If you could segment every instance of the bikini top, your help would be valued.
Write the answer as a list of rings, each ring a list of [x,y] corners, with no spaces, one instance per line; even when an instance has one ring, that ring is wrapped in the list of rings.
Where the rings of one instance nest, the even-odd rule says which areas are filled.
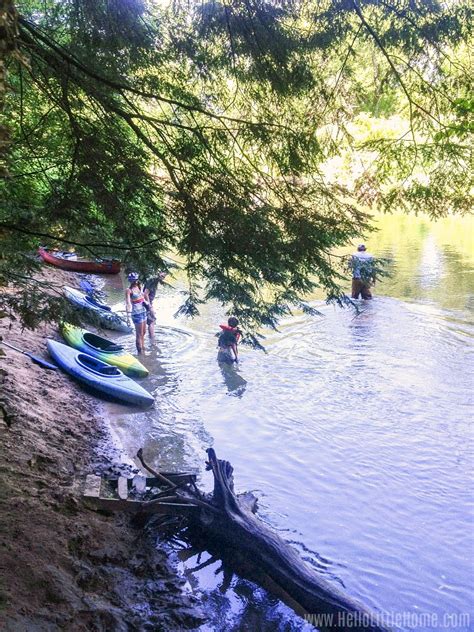
[[[145,299],[143,290],[137,290],[139,291],[135,292],[133,287],[130,291],[130,299],[132,304],[136,304],[143,303]]]

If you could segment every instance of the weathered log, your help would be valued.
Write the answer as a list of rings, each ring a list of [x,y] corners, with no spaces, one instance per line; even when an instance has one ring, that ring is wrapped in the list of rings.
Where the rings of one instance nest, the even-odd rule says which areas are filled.
[[[300,615],[311,615],[305,619],[321,630],[361,632],[387,632],[388,628],[382,623],[382,617],[368,611],[363,604],[349,597],[340,589],[324,579],[310,566],[303,561],[296,550],[264,523],[255,516],[256,500],[251,494],[235,495],[233,485],[233,468],[229,462],[217,459],[214,450],[208,449],[208,469],[212,470],[214,477],[214,489],[212,494],[204,494],[195,486],[195,476],[187,473],[159,473],[145,463],[141,450],[137,455],[144,468],[153,475],[153,479],[146,478],[143,488],[150,484],[153,490],[143,501],[137,500],[136,495],[128,496],[128,480],[120,478],[116,480],[118,498],[102,498],[95,477],[88,477],[85,488],[85,498],[98,509],[135,512],[142,524],[151,515],[170,526],[183,525],[184,519],[190,530],[206,541],[206,548],[227,562],[238,573],[255,581],[295,610]],[[224,584],[229,585],[231,575],[227,571]]]
[[[168,488],[167,492],[174,492],[181,505],[192,505],[196,510],[187,513],[188,524],[203,533],[212,540],[213,548],[219,543],[228,551],[232,550],[240,561],[247,560],[255,570],[253,574],[264,587],[291,606],[298,614],[318,616],[306,619],[322,630],[361,632],[386,632],[390,629],[382,623],[382,617],[368,611],[364,605],[348,596],[340,589],[324,579],[311,567],[302,560],[297,551],[254,515],[255,504],[247,496],[239,497],[234,493],[231,463],[217,459],[214,449],[208,449],[208,469],[212,470],[214,477],[214,490],[212,495],[204,495],[195,487]],[[144,463],[140,453],[142,463],[151,473],[157,474]],[[167,497],[170,509],[174,508]],[[176,512],[180,513],[180,507],[176,506]],[[159,499],[152,502],[160,503]]]
[[[201,512],[193,513],[189,519],[203,521],[206,532],[214,538],[238,550],[250,559],[261,575],[267,575],[266,588],[281,598],[284,592],[289,599],[285,599],[299,614],[326,615],[319,617],[321,629],[325,627],[334,630],[385,632],[389,629],[381,623],[381,618],[367,610],[364,605],[346,595],[338,588],[321,577],[316,571],[303,561],[296,550],[287,543],[242,504],[234,492],[232,475],[233,469],[229,462],[218,460],[213,449],[208,449],[209,466],[214,476],[214,491],[212,497],[212,505],[219,509],[218,513],[207,514],[203,517]],[[321,625],[325,620],[327,625]]]

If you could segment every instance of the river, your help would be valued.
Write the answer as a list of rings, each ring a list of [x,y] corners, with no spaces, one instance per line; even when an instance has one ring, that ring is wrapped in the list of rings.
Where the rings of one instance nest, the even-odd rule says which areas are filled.
[[[472,219],[446,219],[434,224],[422,217],[396,215],[377,218],[378,231],[365,240],[371,253],[392,259],[392,277],[376,284],[374,301],[362,304],[360,313],[327,305],[317,295],[312,302],[323,314],[314,318],[298,312],[282,321],[279,332],[265,331],[267,354],[242,348],[239,370],[223,372],[216,363],[215,334],[225,317],[220,305],[206,305],[195,321],[172,317],[182,299],[180,278],[171,281],[174,287],[160,290],[156,302],[158,321],[156,345],[148,347],[144,362],[153,374],[142,384],[156,395],[156,407],[144,413],[109,404],[110,424],[127,460],[142,446],[147,460],[161,469],[193,469],[200,473],[202,486],[211,486],[210,475],[204,472],[205,448],[212,445],[219,456],[233,463],[237,491],[253,490],[259,499],[259,515],[272,526],[327,578],[378,612],[384,612],[398,630],[474,630],[472,588],[473,568],[472,437],[474,262]],[[223,580],[218,561],[198,571],[191,570],[210,556],[205,553],[181,563],[192,591],[199,595],[211,620],[201,630],[300,631],[314,628],[262,590],[236,576],[225,593],[218,589]],[[120,339],[133,351],[132,336]],[[121,298],[109,287],[110,298]]]

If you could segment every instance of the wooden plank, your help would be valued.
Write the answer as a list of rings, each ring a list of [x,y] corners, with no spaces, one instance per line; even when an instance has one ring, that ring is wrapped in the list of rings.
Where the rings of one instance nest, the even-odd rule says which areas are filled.
[[[99,497],[100,495],[102,478],[98,476],[92,475],[87,475],[85,481],[83,495],[87,497]]]
[[[187,473],[164,473],[162,474],[174,484],[179,484],[195,482],[197,478],[197,474]],[[163,483],[158,478],[154,477],[147,477],[147,486],[163,486]]]
[[[119,477],[117,487],[118,495],[120,499],[125,500],[128,498],[128,479],[124,477]]]
[[[141,503],[126,500],[103,498],[96,498],[91,497],[87,498],[83,498],[88,507],[97,510],[111,511],[112,512],[116,511],[133,513],[139,511],[141,508]]]
[[[116,499],[108,499],[97,497],[87,497],[83,499],[89,508],[97,510],[125,512],[130,513],[135,513],[139,512],[149,514],[176,515],[176,507],[181,511],[186,510],[192,511],[196,509],[191,505],[183,505],[175,503],[169,503],[145,502]]]
[[[192,473],[186,472],[164,472],[163,475],[174,483],[177,484],[185,482],[189,483],[191,482],[195,482],[197,478],[197,475]]]
[[[197,479],[197,475],[193,473],[185,472],[179,472],[169,473],[167,472],[162,474],[171,481],[176,484],[186,482],[195,482]],[[132,480],[137,477],[145,478],[146,482],[146,486],[163,486],[162,482],[159,478],[155,477],[145,477],[140,474],[135,477],[124,477]],[[114,482],[118,480],[119,476],[109,476],[104,478],[104,480]]]

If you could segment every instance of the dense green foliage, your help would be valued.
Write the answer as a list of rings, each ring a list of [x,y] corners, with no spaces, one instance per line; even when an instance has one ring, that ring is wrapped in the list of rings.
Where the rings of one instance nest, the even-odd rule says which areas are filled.
[[[200,301],[216,297],[249,326],[272,325],[294,305],[306,309],[303,297],[317,285],[331,298],[340,300],[343,269],[331,252],[369,230],[369,203],[390,207],[407,205],[437,215],[469,209],[470,114],[469,79],[470,4],[463,1],[446,6],[432,0],[355,0],[192,2],[155,3],[147,0],[18,0],[19,30],[13,53],[7,49],[10,91],[3,114],[11,135],[7,175],[2,181],[0,281],[16,283],[21,292],[6,295],[8,305],[19,307],[30,323],[42,294],[32,293],[30,277],[37,263],[28,255],[39,243],[74,248],[82,254],[115,255],[139,270],[167,267],[160,255],[172,250],[184,258],[190,286],[184,309],[194,314]],[[346,173],[334,173],[328,166],[335,157],[344,158]],[[362,156],[364,171],[353,167]]]

